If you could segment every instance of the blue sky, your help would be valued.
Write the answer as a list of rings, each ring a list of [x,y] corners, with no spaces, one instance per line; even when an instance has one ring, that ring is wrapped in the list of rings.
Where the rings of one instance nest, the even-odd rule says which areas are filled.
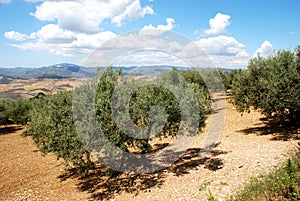
[[[186,37],[205,51],[217,67],[228,67],[233,68],[246,67],[248,60],[259,53],[263,56],[271,55],[273,50],[288,49],[293,49],[300,44],[300,11],[300,0],[245,0],[241,1],[233,0],[131,0],[70,0],[66,1],[40,0],[0,0],[0,39],[1,67],[14,67],[18,66],[33,67],[45,66],[65,62],[83,65],[86,59],[94,50],[105,42],[121,34],[135,30],[147,29],[176,32]]]

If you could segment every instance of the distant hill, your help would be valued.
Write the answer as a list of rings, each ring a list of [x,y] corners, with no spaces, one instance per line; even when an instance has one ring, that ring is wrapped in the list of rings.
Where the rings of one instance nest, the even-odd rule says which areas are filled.
[[[14,78],[22,79],[43,78],[53,78],[57,79],[68,78],[72,78],[77,77],[81,78],[90,77],[94,77],[96,74],[96,68],[90,68],[79,66],[78,65],[63,63],[65,64],[59,64],[46,67],[34,68],[19,67],[13,68],[0,68],[0,74]]]
[[[58,64],[45,67],[35,68],[18,67],[14,68],[3,68],[5,67],[0,68],[0,75],[4,75],[1,77],[2,82],[9,82],[9,78],[21,79],[44,78],[52,78],[56,79],[71,78],[89,78],[97,76],[97,71],[95,67],[85,67],[77,65],[66,63],[61,63],[63,64]],[[138,76],[147,75],[155,75],[161,72],[172,69],[172,66],[164,65],[156,65],[154,66],[142,66],[120,67],[112,67],[115,68],[122,68],[125,75],[134,75]],[[221,69],[224,73],[230,71],[230,69],[223,68]],[[188,68],[186,67],[178,67],[178,70],[181,71]]]
[[[13,79],[5,75],[0,75],[0,84],[7,84],[11,83],[11,82]]]
[[[45,78],[63,79],[64,78],[89,78],[97,76],[97,69],[94,67],[85,67],[77,65],[66,63],[61,63],[63,64],[58,64],[45,67],[33,68],[22,67],[10,68],[3,68],[5,67],[0,68],[0,75],[4,75],[12,78],[19,79]],[[115,68],[122,68],[125,75],[131,74],[132,75],[154,75],[160,72],[171,69],[171,66],[148,66],[144,67],[132,66],[130,67],[112,67]]]

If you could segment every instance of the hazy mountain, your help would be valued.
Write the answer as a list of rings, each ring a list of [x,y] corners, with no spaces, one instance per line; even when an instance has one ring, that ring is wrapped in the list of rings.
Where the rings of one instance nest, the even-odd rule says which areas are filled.
[[[0,68],[0,75],[6,76],[6,80],[4,77],[2,79],[4,83],[9,81],[8,77],[13,78],[23,79],[40,78],[53,78],[57,79],[68,78],[76,78],[74,77],[83,78],[87,78],[94,77],[98,74],[97,72],[97,68],[93,67],[85,67],[67,63],[63,63],[61,64],[57,64],[45,67],[35,68],[20,67],[12,68],[3,68],[5,67]],[[122,68],[125,75],[135,75],[139,76],[144,75],[155,75],[161,72],[172,69],[172,66],[164,65],[157,65],[155,66],[141,66],[119,67],[112,67],[115,68]],[[185,67],[177,67],[179,71],[189,68]],[[230,69],[222,68],[221,70],[224,72],[230,71]]]
[[[8,77],[10,76],[2,75],[0,73],[0,84],[9,84],[12,80],[12,78]]]
[[[67,63],[61,63],[63,64],[58,64],[45,67],[35,68],[20,67],[12,68],[3,68],[5,67],[0,68],[0,75],[8,76],[14,78],[22,79],[41,78],[55,78],[57,79],[79,77],[77,78],[86,77],[95,77],[97,74],[97,68],[91,67],[85,67]],[[154,75],[160,72],[171,69],[171,66],[148,66],[144,67],[132,66],[130,67],[112,67],[115,68],[122,68],[125,75],[131,74],[132,75]]]
[[[0,74],[12,77],[13,78],[25,79],[38,78],[53,78],[60,79],[64,78],[81,77],[94,77],[96,74],[96,68],[90,68],[79,66],[78,65],[63,63],[65,64],[59,64],[46,67],[34,68],[19,67],[13,68],[0,68]]]

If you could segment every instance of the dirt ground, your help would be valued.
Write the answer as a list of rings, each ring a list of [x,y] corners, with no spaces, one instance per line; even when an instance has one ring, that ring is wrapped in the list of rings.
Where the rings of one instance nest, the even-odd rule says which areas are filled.
[[[280,132],[267,127],[260,121],[261,115],[255,111],[241,116],[228,101],[225,108],[219,108],[226,113],[226,120],[216,147],[210,154],[203,158],[198,158],[204,134],[196,138],[192,146],[185,155],[169,168],[154,174],[142,175],[122,175],[117,179],[108,179],[101,170],[96,170],[84,177],[79,177],[71,172],[67,172],[61,167],[62,162],[57,160],[54,155],[41,156],[30,137],[24,138],[20,136],[25,128],[15,125],[0,128],[0,200],[121,200],[141,200],[145,201],[172,200],[184,201],[197,200],[205,200],[209,191],[220,200],[224,200],[247,182],[249,178],[276,167],[295,151],[298,141],[290,138]],[[299,134],[299,130],[291,132],[292,138]]]
[[[17,98],[31,98],[35,96],[39,93],[50,94],[54,94],[61,91],[72,90],[73,90],[79,81],[84,79],[67,78],[63,79],[51,79],[46,78],[44,79],[32,79],[28,80],[14,79],[12,83],[6,84],[0,84],[0,99]]]

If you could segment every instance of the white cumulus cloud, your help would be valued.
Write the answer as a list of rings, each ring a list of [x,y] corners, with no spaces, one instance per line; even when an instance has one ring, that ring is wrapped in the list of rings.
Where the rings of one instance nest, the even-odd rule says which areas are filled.
[[[205,30],[202,32],[206,37],[198,40],[197,43],[208,55],[211,59],[216,67],[242,68],[246,67],[248,62],[252,55],[246,51],[246,47],[243,43],[238,41],[235,37],[225,35],[227,31],[227,27],[231,24],[230,22],[231,16],[226,14],[221,13],[217,13],[214,17],[209,20],[210,28]],[[198,34],[197,30],[194,34]]]
[[[12,46],[16,47],[22,50],[26,50],[47,51],[53,54],[65,56],[69,57],[79,53],[82,54],[89,54],[97,48],[103,43],[109,39],[110,39],[117,35],[112,32],[108,31],[101,32],[93,34],[72,32],[72,31],[62,29],[56,24],[49,24],[42,27],[36,32],[34,32],[27,36],[24,34],[18,33],[18,35],[23,36],[24,40],[28,40],[20,44],[12,44]],[[6,35],[13,35],[14,31],[9,34],[7,32]],[[9,36],[16,38],[15,33],[14,36]]]
[[[143,8],[141,8],[140,3],[139,1],[133,1],[132,4],[131,4],[126,7],[125,6],[125,11],[120,14],[113,17],[112,17],[111,21],[118,26],[121,26],[124,20],[125,21],[126,19],[130,20],[133,20],[139,18],[144,17],[144,15],[149,14],[153,14],[155,13],[153,9],[149,6],[147,6]]]
[[[272,54],[273,52],[273,46],[269,41],[265,41],[261,44],[260,48],[257,49],[254,56],[261,55],[259,56],[266,57]]]
[[[132,20],[140,18],[147,14],[154,14],[154,10],[148,6],[142,7],[140,1],[141,0],[117,0],[119,1],[111,0],[100,1],[96,0],[85,0],[53,1],[47,0],[49,1],[44,1],[41,5],[37,6],[35,12],[30,14],[41,20],[46,21],[57,22],[60,28],[76,32],[87,33],[94,33],[100,31],[100,27],[102,22],[107,19],[112,23],[120,26],[124,21],[128,20]]]
[[[166,65],[183,66],[189,63],[195,66],[208,67],[213,66],[210,59],[195,42],[175,33],[171,32],[166,32],[154,29],[146,34],[141,31],[133,32],[118,36],[110,40],[97,50],[88,60],[89,66],[94,66],[98,65],[103,66],[111,65],[111,62],[118,61],[114,64],[123,65],[160,65],[164,64]]]
[[[69,44],[70,48],[74,48],[88,52],[91,52],[91,50],[94,50],[98,48],[105,42],[110,39],[115,37],[116,35],[116,34],[110,31],[103,31],[105,32],[101,32],[94,34],[85,34],[83,33],[76,35],[76,40]]]
[[[73,56],[77,54],[89,54],[110,38],[111,38],[117,35],[110,31],[104,31],[102,24],[105,20],[105,23],[110,22],[115,25],[119,26],[128,21],[134,20],[149,15],[155,14],[154,10],[149,5],[142,6],[140,0],[70,0],[25,0],[28,2],[41,2],[36,7],[35,11],[30,14],[40,21],[49,21],[49,24],[43,26],[38,30],[28,35],[14,31],[7,32],[3,35],[8,39],[16,41],[22,41],[22,43],[9,44],[22,50],[26,50],[47,51],[53,54],[67,56]]]
[[[217,67],[245,67],[250,57],[249,53],[245,51],[245,45],[242,43],[237,41],[234,37],[222,35],[218,36],[200,39],[197,43],[211,58],[214,63]]]
[[[76,38],[75,34],[71,31],[61,29],[58,25],[54,24],[49,24],[44,26],[39,30],[40,31],[35,32],[30,35],[31,38],[36,38],[45,43],[66,43],[71,42],[76,39]]]
[[[18,41],[22,41],[26,40],[27,36],[26,34],[23,34],[16,31],[8,31],[10,32],[6,32],[4,33],[4,37],[5,37],[10,40]]]
[[[215,17],[210,19],[209,21],[210,27],[210,29],[204,30],[204,34],[207,35],[218,35],[226,33],[226,28],[231,24],[229,20],[230,20],[231,17],[228,15],[220,13],[217,13]]]
[[[199,46],[203,48],[208,54],[217,55],[222,55],[235,56],[239,54],[243,54],[245,45],[242,43],[238,42],[235,38],[230,36],[220,35],[220,36],[205,38],[200,39],[198,42]]]
[[[175,20],[172,18],[166,18],[166,23],[165,25],[161,24],[157,25],[156,27],[151,24],[147,25],[142,28],[142,30],[145,30],[150,29],[155,30],[168,31],[172,30],[175,26]]]

